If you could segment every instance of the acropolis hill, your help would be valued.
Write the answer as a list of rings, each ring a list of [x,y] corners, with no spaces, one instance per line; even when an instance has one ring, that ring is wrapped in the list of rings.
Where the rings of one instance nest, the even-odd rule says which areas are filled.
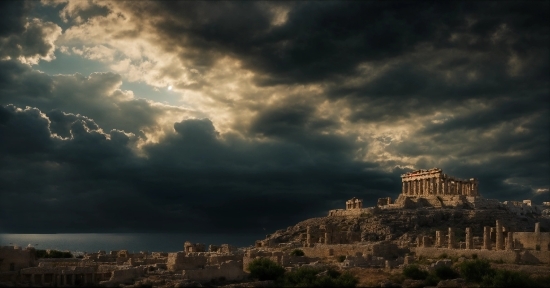
[[[546,252],[544,258],[549,264],[550,254],[550,203],[546,202],[541,205],[533,205],[530,200],[500,202],[494,199],[484,199],[478,191],[478,179],[460,179],[444,174],[441,169],[434,168],[427,170],[417,170],[402,175],[402,191],[394,202],[390,197],[378,199],[376,207],[363,207],[363,200],[354,197],[345,203],[345,209],[330,210],[327,217],[308,219],[286,229],[279,230],[256,243],[256,247],[274,247],[284,245],[292,245],[312,248],[330,245],[347,245],[376,242],[383,243],[391,243],[403,249],[415,246],[460,249],[481,249],[512,250],[520,247],[533,249],[538,248]]]

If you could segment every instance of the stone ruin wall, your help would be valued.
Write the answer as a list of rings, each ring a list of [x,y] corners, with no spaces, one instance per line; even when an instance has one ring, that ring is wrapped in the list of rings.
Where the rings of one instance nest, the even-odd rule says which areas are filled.
[[[271,251],[259,250],[254,249],[248,251],[243,257],[243,267],[244,271],[248,272],[248,264],[254,260],[258,258],[267,258],[284,267],[290,267],[288,266],[307,264],[314,262],[319,261],[319,257],[313,256],[315,255],[306,254],[306,256],[298,256],[290,255],[290,252],[276,251]]]
[[[357,242],[361,241],[361,234],[359,226],[355,227],[349,227],[348,231],[342,231],[338,226],[328,225],[322,225],[318,227],[312,226],[307,226],[305,234],[302,234],[301,240],[304,244],[304,247],[311,247],[316,244],[345,244],[350,243]]]
[[[29,267],[34,265],[34,255],[35,251],[34,248],[23,248],[16,246],[0,246],[0,258],[2,259],[0,262],[0,272],[15,271],[19,271],[20,269]]]
[[[384,242],[380,243],[358,244],[337,244],[333,245],[317,244],[313,247],[309,247],[299,248],[304,252],[306,256],[320,258],[334,256],[353,256],[360,252],[363,256],[369,255],[376,257],[392,258],[397,256],[404,251],[401,251],[397,244]]]
[[[198,269],[182,270],[182,279],[187,279],[200,282],[208,282],[214,279],[224,278],[225,280],[230,281],[243,280],[248,274],[243,271],[243,265],[242,261],[228,261],[217,265],[207,266],[203,269]]]
[[[446,234],[442,231],[436,231],[435,239],[428,236],[418,236],[417,241],[418,247],[414,248],[416,256],[422,256],[432,258],[436,258],[445,253],[449,256],[471,256],[476,253],[480,258],[497,261],[501,260],[508,263],[528,263],[532,264],[545,263],[550,263],[550,232],[540,232],[540,224],[536,223],[534,232],[511,232],[510,229],[503,226],[501,221],[497,220],[495,227],[484,226],[483,241],[476,243],[473,238],[473,233],[471,228],[466,228],[465,237],[464,242],[457,243],[455,235],[457,229],[449,228]]]

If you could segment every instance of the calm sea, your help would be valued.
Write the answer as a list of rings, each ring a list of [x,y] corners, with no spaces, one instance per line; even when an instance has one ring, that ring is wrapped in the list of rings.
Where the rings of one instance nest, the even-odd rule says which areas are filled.
[[[205,234],[194,235],[170,233],[142,233],[101,234],[84,233],[80,234],[0,234],[0,246],[17,246],[26,247],[30,244],[37,249],[46,249],[67,250],[75,252],[96,252],[100,250],[108,251],[125,249],[131,252],[147,251],[150,252],[171,252],[182,251],[184,242],[189,241],[195,243],[203,243],[207,246],[211,244],[215,245],[226,244],[230,244],[239,247],[245,247],[253,245],[255,240],[262,239],[264,235],[227,235]]]

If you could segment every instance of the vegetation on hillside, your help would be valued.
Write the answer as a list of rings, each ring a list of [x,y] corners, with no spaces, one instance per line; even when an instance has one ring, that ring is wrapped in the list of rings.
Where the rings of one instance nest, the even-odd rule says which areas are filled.
[[[403,277],[415,280],[424,280],[424,285],[429,286],[436,286],[442,280],[462,278],[469,283],[475,283],[484,287],[550,287],[550,276],[536,278],[530,277],[528,273],[517,271],[512,271],[492,268],[488,260],[480,259],[475,259],[462,262],[456,266],[456,270],[448,266],[441,266],[430,272],[423,270],[418,265],[409,265],[404,268],[402,273]]]
[[[277,286],[286,287],[354,287],[360,282],[357,278],[351,274],[346,272],[342,273],[332,268],[330,269],[304,266],[290,272],[285,272],[284,268],[275,262],[267,258],[260,258],[252,261],[248,266],[250,273],[250,277],[261,281],[268,280],[274,280]]]
[[[303,256],[306,254],[302,251],[304,250],[297,249],[293,250],[290,254],[290,255],[295,256]]]
[[[73,256],[71,252],[65,251],[66,252],[55,250],[36,250],[36,258],[73,258]]]

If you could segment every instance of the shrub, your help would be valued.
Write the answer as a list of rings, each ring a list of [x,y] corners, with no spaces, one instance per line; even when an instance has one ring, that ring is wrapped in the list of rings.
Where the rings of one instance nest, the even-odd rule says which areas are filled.
[[[273,261],[267,258],[259,258],[261,259],[256,259],[249,263],[248,268],[250,272],[250,277],[253,278],[261,280],[259,281],[270,280],[275,280],[281,277],[285,272],[284,268]]]
[[[343,262],[346,258],[346,256],[345,255],[341,255],[337,257],[337,261],[339,262]]]
[[[455,270],[448,266],[443,266],[436,268],[434,272],[435,276],[442,280],[455,279],[459,277],[460,276]]]
[[[345,273],[341,273],[333,269],[326,270],[318,268],[303,266],[294,271],[287,273],[276,282],[277,286],[288,287],[355,287],[359,282],[359,280],[351,274],[346,272]],[[318,274],[322,273],[322,275]]]
[[[448,258],[448,255],[445,253],[442,254],[438,256],[440,257],[437,258],[442,259]]]
[[[541,250],[541,247],[538,243],[536,246],[536,249],[534,250],[539,251]]]
[[[472,261],[464,261],[458,265],[460,273],[467,281],[474,282],[481,282],[483,277],[486,275],[490,276],[494,275],[494,269],[491,268],[489,261],[480,259],[477,259]]]
[[[302,250],[298,249],[293,250],[290,254],[290,255],[295,256],[304,256],[305,254]]]
[[[476,254],[472,254],[472,259],[475,259],[473,260],[478,259],[478,255]]]
[[[430,273],[427,277],[424,283],[426,287],[427,286],[437,286],[437,285],[441,279],[434,274]]]
[[[495,287],[532,287],[536,285],[536,284],[526,273],[522,272],[503,270],[498,269],[493,275],[488,275],[482,278],[482,286]]]
[[[420,269],[417,265],[407,265],[403,270],[403,275],[408,278],[410,278],[416,280],[423,280],[427,278],[428,274],[429,273],[425,271]]]
[[[343,273],[335,279],[335,287],[356,287],[359,282],[359,279],[348,272],[345,272]]]
[[[71,252],[64,252],[56,250],[49,250],[49,254],[47,250],[36,250],[36,258],[73,258],[73,256]]]
[[[533,280],[536,284],[533,286],[544,287],[549,287],[550,285],[550,275],[547,275],[543,276],[537,276],[533,278]]]

